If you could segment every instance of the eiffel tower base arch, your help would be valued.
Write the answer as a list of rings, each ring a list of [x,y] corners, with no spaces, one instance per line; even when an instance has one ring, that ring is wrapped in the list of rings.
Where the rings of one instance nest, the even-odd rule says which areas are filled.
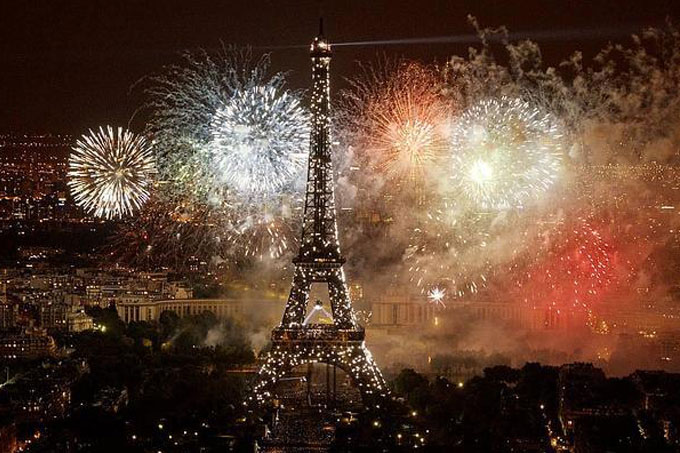
[[[363,404],[367,407],[376,407],[388,396],[388,389],[385,381],[370,352],[365,345],[362,331],[340,331],[332,326],[316,326],[311,328],[291,329],[275,329],[273,337],[280,337],[281,341],[274,341],[271,349],[267,354],[261,367],[249,401],[259,406],[274,397],[273,391],[280,379],[288,374],[296,367],[310,363],[323,363],[335,366],[344,371],[361,394]]]

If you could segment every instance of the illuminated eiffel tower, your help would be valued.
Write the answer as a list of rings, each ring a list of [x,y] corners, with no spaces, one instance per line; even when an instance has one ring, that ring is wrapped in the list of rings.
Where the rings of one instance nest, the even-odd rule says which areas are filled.
[[[261,369],[251,399],[261,403],[272,397],[272,391],[278,380],[297,366],[312,363],[325,363],[342,369],[351,379],[360,392],[365,405],[375,404],[388,393],[385,381],[364,342],[365,331],[358,323],[353,312],[343,270],[344,260],[340,251],[337,231],[332,161],[331,156],[329,69],[331,49],[321,30],[311,45],[312,82],[310,147],[301,246],[298,254],[294,259],[295,271],[291,290],[281,323],[272,332],[272,347]],[[318,303],[307,313],[312,283],[327,283],[333,324],[315,324],[311,322],[314,314],[323,311]]]

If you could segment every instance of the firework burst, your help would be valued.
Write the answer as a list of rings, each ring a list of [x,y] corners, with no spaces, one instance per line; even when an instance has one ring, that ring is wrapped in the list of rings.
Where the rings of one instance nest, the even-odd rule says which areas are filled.
[[[151,79],[152,83],[147,92],[151,114],[149,129],[157,144],[164,199],[180,206],[192,206],[209,212],[214,226],[206,233],[221,244],[218,248],[234,258],[279,256],[288,249],[287,224],[294,221],[294,210],[272,209],[282,199],[290,199],[293,205],[304,182],[304,172],[308,146],[308,115],[301,105],[299,94],[284,88],[284,76],[280,73],[270,75],[268,57],[253,61],[249,52],[228,48],[213,56],[203,52],[186,53],[183,65],[169,68],[164,74]]]
[[[209,153],[205,161],[211,162],[212,178],[216,186],[222,185],[236,192],[239,197],[250,198],[268,198],[278,195],[292,183],[298,182],[305,167],[309,137],[308,118],[301,106],[298,98],[283,90],[279,83],[263,85],[259,84],[239,89],[216,112],[211,125],[212,139],[207,148]]]
[[[561,166],[562,150],[561,142],[562,134],[553,117],[528,103],[516,98],[501,97],[480,102],[468,109],[454,123],[451,136],[452,166],[452,181],[462,196],[478,207],[484,209],[504,209],[522,206],[537,199],[556,182]]]
[[[144,138],[120,127],[116,129],[108,126],[95,132],[91,130],[77,141],[69,158],[68,183],[76,203],[92,215],[108,219],[121,218],[132,214],[140,209],[148,199],[156,170],[155,161],[150,143]]]
[[[444,301],[446,294],[446,290],[439,287],[435,286],[428,291],[427,295],[428,301],[436,306],[441,306],[442,308],[446,308],[446,305]]]
[[[340,121],[349,141],[361,154],[370,167],[384,174],[391,180],[421,184],[446,147],[443,125],[448,115],[448,105],[438,91],[439,80],[436,70],[416,63],[397,62],[379,67],[364,69],[364,74],[351,82],[351,89],[344,93]]]
[[[184,271],[197,262],[210,262],[224,255],[212,211],[183,207],[153,197],[143,208],[139,214],[125,222],[119,223],[114,231],[110,248],[106,251],[112,261],[120,265],[149,269],[167,266]]]

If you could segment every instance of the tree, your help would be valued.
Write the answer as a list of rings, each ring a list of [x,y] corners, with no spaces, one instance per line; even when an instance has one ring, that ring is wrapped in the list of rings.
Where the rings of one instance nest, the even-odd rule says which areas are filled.
[[[408,368],[401,371],[394,381],[394,387],[396,392],[407,397],[407,398],[419,389],[427,388],[428,384],[428,380],[423,376],[412,369]]]
[[[180,324],[180,319],[178,315],[172,311],[166,310],[161,313],[159,318],[160,334],[161,341],[165,342],[175,334]]]
[[[499,365],[491,367],[484,369],[484,376],[489,379],[500,382],[515,383],[520,379],[520,371],[505,365]]]

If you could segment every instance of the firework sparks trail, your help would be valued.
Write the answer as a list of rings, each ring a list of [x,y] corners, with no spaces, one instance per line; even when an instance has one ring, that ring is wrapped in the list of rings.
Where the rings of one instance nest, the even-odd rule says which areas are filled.
[[[486,283],[491,264],[486,254],[487,242],[489,236],[483,216],[471,213],[458,213],[454,215],[446,205],[442,210],[435,210],[427,214],[421,225],[413,230],[409,246],[406,251],[404,258],[407,264],[411,282],[421,289],[421,293],[425,294],[434,287],[449,292],[450,296],[457,297],[477,293]]]
[[[94,216],[109,219],[120,218],[131,215],[142,207],[148,201],[156,169],[151,143],[144,138],[120,127],[116,129],[109,126],[100,129],[96,132],[91,130],[77,141],[69,158],[68,183],[76,203]]]
[[[542,241],[536,241],[548,250],[544,253],[538,253],[536,259],[525,268],[523,277],[516,283],[521,287],[527,301],[534,304],[545,304],[558,308],[584,309],[590,314],[593,306],[615,282],[617,278],[617,259],[614,247],[604,237],[603,231],[594,227],[591,221],[579,217],[574,224],[568,225],[545,234]]]
[[[251,215],[240,215],[222,229],[220,234],[237,252],[238,256],[262,260],[266,258],[274,260],[283,256],[287,253],[296,249],[298,242],[299,222],[293,220],[289,211],[289,203],[284,200],[280,200],[280,207],[275,210],[268,207]]]
[[[562,155],[560,130],[552,116],[517,98],[500,97],[479,102],[466,111],[454,122],[451,137],[452,167],[452,180],[461,195],[481,209],[505,209],[523,206],[536,199],[554,184],[560,171]]]

